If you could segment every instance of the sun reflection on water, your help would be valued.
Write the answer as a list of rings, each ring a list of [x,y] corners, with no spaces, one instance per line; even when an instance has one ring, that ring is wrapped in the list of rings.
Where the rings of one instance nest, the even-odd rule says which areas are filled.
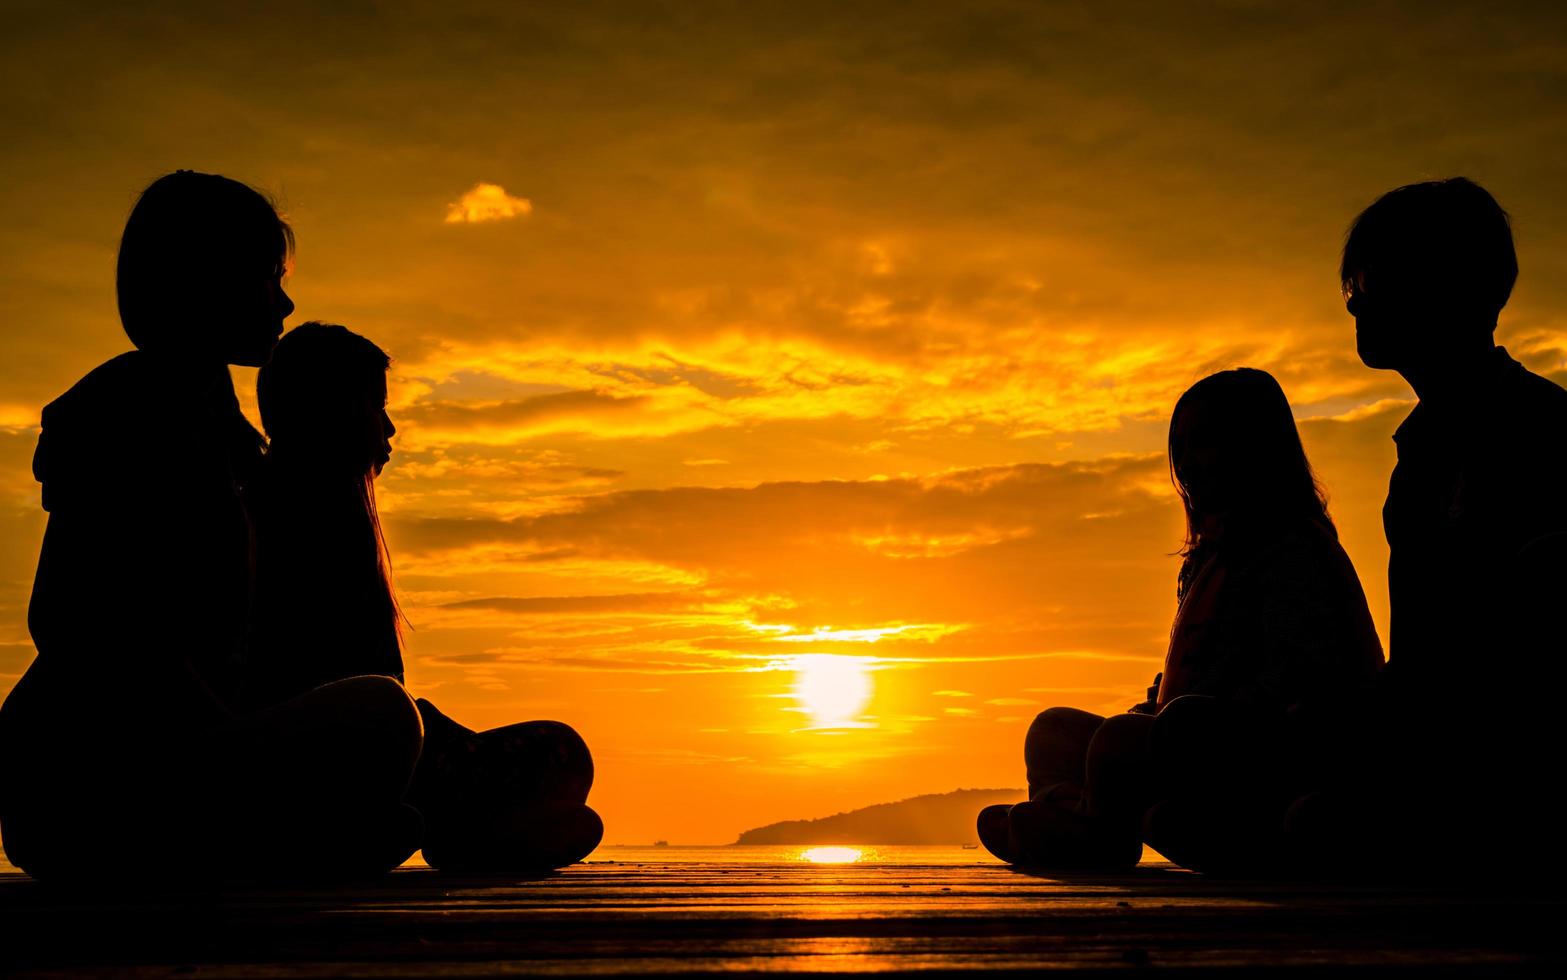
[[[853,863],[861,861],[865,855],[864,849],[854,847],[838,846],[820,846],[804,849],[799,856],[800,860],[812,863],[825,864],[838,864]]]

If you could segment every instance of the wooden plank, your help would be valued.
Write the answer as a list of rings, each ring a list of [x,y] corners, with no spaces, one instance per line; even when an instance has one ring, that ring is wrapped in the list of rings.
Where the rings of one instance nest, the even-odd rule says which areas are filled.
[[[1350,970],[1479,971],[1486,975],[1560,973],[1567,965],[1555,939],[1565,904],[1555,893],[1214,881],[1163,866],[1115,876],[1029,876],[999,866],[634,864],[594,863],[542,878],[445,875],[427,870],[402,870],[377,881],[335,888],[246,890],[222,894],[157,895],[130,878],[83,894],[48,889],[19,875],[0,876],[0,966],[25,976],[234,977],[600,975],[669,975],[720,972],[1008,972],[1057,969],[1121,972],[1153,966],[1203,972],[1282,968],[1307,973]]]

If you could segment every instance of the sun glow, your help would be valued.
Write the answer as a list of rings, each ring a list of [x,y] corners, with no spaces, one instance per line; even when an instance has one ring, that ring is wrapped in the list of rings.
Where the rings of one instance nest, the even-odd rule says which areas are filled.
[[[894,627],[855,629],[834,629],[830,627],[819,627],[808,633],[796,633],[774,637],[778,642],[859,642],[874,643],[885,637],[895,637],[908,631],[922,629],[920,625],[906,625]]]
[[[831,727],[853,722],[869,700],[872,689],[868,658],[822,654],[807,654],[792,658],[791,663],[796,672],[793,694],[805,709],[809,711],[818,727]]]
[[[860,861],[864,852],[860,848],[841,846],[819,846],[805,849],[800,855],[800,860],[812,863],[827,864],[837,864],[854,863]]]

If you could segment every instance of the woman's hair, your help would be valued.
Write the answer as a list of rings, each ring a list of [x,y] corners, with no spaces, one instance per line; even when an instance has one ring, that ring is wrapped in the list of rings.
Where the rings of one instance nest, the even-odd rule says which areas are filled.
[[[1192,472],[1183,473],[1178,465],[1185,447],[1180,442],[1183,421],[1191,423],[1187,413],[1199,413],[1204,441],[1214,452],[1213,472],[1203,474],[1204,480],[1213,481],[1224,499],[1225,538],[1297,524],[1315,525],[1337,537],[1323,493],[1305,453],[1286,396],[1276,380],[1265,371],[1241,367],[1210,375],[1190,387],[1179,399],[1172,414],[1168,444],[1169,464],[1173,483],[1182,500],[1186,518],[1185,540],[1180,553],[1189,558],[1203,545],[1203,518],[1211,515],[1202,513],[1202,494],[1194,493]]]
[[[129,216],[120,243],[116,272],[117,303],[124,330],[134,345],[142,349],[184,346],[197,338],[197,331],[208,327],[214,310],[221,310],[236,286],[270,275],[281,275],[295,246],[292,231],[267,196],[244,183],[219,175],[182,170],[160,177],[144,190]]]
[[[269,441],[266,466],[270,473],[266,485],[275,493],[283,482],[299,491],[286,500],[270,500],[273,519],[291,522],[295,528],[277,528],[282,534],[311,526],[343,531],[356,526],[362,533],[348,536],[349,547],[364,547],[365,569],[373,568],[377,615],[388,624],[399,646],[403,619],[391,581],[391,564],[378,514],[374,490],[375,458],[369,447],[371,412],[378,413],[390,357],[374,343],[340,325],[312,321],[294,328],[280,339],[269,362],[258,372],[257,391],[262,424]],[[344,490],[352,490],[353,513],[340,515],[322,512],[342,505]],[[329,533],[330,540],[343,540]]]

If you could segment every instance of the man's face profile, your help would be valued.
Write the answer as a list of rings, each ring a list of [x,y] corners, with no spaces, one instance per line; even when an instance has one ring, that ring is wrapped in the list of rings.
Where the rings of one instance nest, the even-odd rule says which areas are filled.
[[[1457,333],[1440,283],[1411,281],[1410,277],[1369,274],[1362,270],[1345,280],[1343,287],[1346,309],[1355,320],[1357,354],[1367,367],[1382,370],[1401,370],[1443,355]]]
[[[1402,361],[1401,355],[1408,349],[1408,315],[1387,281],[1380,283],[1381,288],[1373,292],[1370,279],[1362,269],[1345,281],[1343,287],[1346,309],[1355,320],[1357,352],[1365,366],[1375,369],[1396,369]]]

